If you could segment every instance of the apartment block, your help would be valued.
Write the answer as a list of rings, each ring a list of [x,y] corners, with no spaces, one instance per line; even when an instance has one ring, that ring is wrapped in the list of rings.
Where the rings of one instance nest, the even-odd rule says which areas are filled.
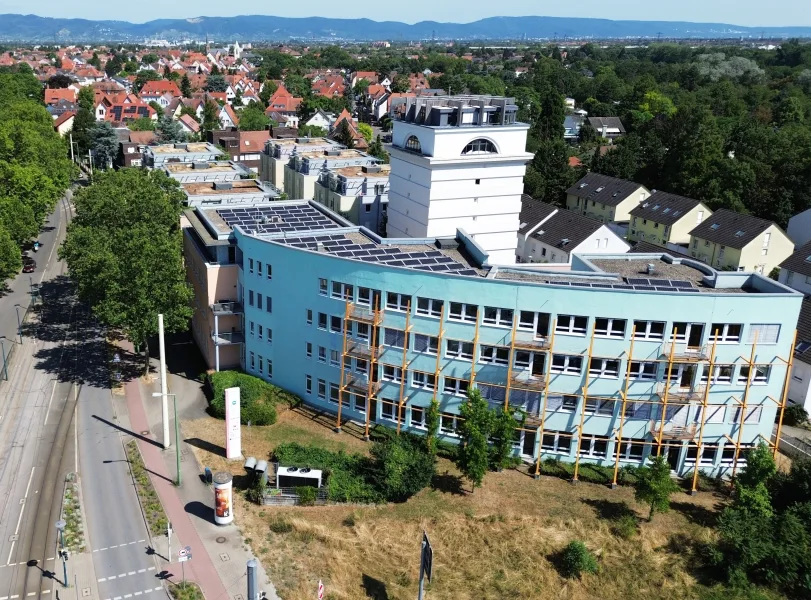
[[[390,166],[374,164],[357,167],[346,167],[339,169],[321,172],[314,188],[314,200],[342,216],[353,223],[367,228],[381,235],[385,235],[387,214]]]

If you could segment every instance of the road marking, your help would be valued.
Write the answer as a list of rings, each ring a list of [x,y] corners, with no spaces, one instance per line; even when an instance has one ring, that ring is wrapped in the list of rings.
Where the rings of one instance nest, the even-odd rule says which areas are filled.
[[[136,571],[130,571],[132,572],[128,572],[127,575],[130,576],[136,574]]]
[[[56,385],[57,383],[57,379],[54,379],[52,390],[49,401],[46,411],[45,419],[42,426],[47,425],[48,418],[51,408],[52,402],[55,392]]]
[[[137,596],[142,595],[143,592],[139,591],[134,593],[134,596]]]
[[[106,578],[100,578],[97,580],[99,583],[107,581],[106,580]]]
[[[114,600],[122,600],[122,596],[117,596],[112,599]]]
[[[132,594],[128,594],[124,595],[125,600],[127,598],[130,598],[134,595]]]
[[[141,573],[146,572],[147,569],[145,568],[138,570],[138,573]]]
[[[37,592],[29,592],[25,595],[29,596],[33,596],[36,595]]]
[[[123,596],[123,600],[129,598],[133,596],[138,596],[154,592],[163,591],[163,587],[157,587],[155,588],[151,588],[141,591],[134,592],[134,593]],[[107,600],[121,600],[122,596],[117,597],[104,599]],[[0,600],[8,600],[8,597],[0,597]]]

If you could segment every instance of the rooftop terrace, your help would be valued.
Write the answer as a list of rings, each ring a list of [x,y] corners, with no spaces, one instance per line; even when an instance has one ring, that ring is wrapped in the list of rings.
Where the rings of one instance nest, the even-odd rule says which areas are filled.
[[[387,165],[379,165],[379,170],[364,171],[363,166],[356,166],[344,167],[332,170],[333,173],[349,178],[389,178],[391,169],[390,165],[386,164]]]
[[[177,162],[167,163],[162,167],[170,174],[177,174],[197,172],[209,173],[228,172],[247,172],[231,161],[214,161],[205,163],[181,163]]]
[[[147,148],[156,154],[171,154],[194,153],[202,153],[219,152],[219,149],[215,146],[211,144],[203,142],[196,143],[163,144],[155,146],[151,146]]]
[[[252,179],[246,179],[227,182],[203,182],[185,183],[181,185],[189,196],[208,195],[219,195],[252,193],[261,194],[270,192],[264,186],[257,181]]]

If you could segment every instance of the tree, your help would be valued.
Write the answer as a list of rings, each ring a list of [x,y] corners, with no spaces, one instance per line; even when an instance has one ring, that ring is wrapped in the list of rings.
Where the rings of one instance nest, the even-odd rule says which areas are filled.
[[[525,180],[525,192],[535,198],[540,199],[546,202],[562,206],[565,201],[565,192],[580,176],[578,171],[570,167],[568,161],[568,147],[561,137],[560,139],[546,140],[541,141],[533,159],[527,169]]]
[[[109,168],[112,164],[117,155],[118,151],[119,142],[116,134],[110,123],[106,121],[100,121],[95,124],[89,132],[90,149],[92,153],[93,161],[97,168],[105,169]]]
[[[598,565],[595,557],[587,548],[583,542],[577,540],[573,540],[562,550],[560,558],[561,568],[561,573],[566,577],[579,579],[583,572],[590,573],[598,573]]]
[[[268,80],[263,83],[262,88],[259,94],[259,98],[265,108],[268,108],[270,98],[271,98],[278,88],[278,86],[272,81]]]
[[[239,129],[243,131],[262,131],[267,129],[270,124],[270,118],[266,115],[258,103],[251,103],[240,112]]]
[[[203,120],[201,128],[203,132],[213,131],[214,130],[219,129],[220,125],[219,120],[219,107],[214,101],[208,101],[204,104],[203,113]]]
[[[429,485],[435,473],[435,457],[423,447],[418,438],[410,436],[398,436],[380,443],[375,443],[370,451],[373,461],[371,468],[373,478],[376,486],[387,500],[397,502],[404,501]]]
[[[183,98],[190,98],[193,92],[190,80],[185,72],[180,80],[180,87]]]
[[[369,145],[368,152],[370,155],[375,157],[381,160],[385,163],[389,163],[389,154],[385,150],[381,142],[380,135],[377,135],[374,141]]]
[[[157,115],[159,116],[164,114],[164,108],[157,102],[153,100],[148,103],[150,107],[154,110]]]
[[[50,89],[62,89],[67,88],[74,83],[71,78],[63,74],[57,74],[50,77],[46,82],[46,86]]]
[[[670,496],[678,490],[678,484],[670,477],[670,467],[666,460],[663,456],[649,458],[649,464],[640,468],[637,472],[637,481],[635,485],[635,497],[637,501],[645,503],[650,506],[648,521],[652,520],[655,513],[659,512],[663,513],[668,511],[670,507]]]
[[[775,461],[771,449],[761,442],[758,446],[746,453],[746,464],[740,473],[737,479],[737,487],[744,487],[753,488],[760,484],[768,487],[777,470]]]
[[[95,94],[93,88],[89,86],[84,86],[80,88],[77,99],[77,103],[80,109],[84,109],[92,112],[95,106]]]
[[[0,229],[11,238],[14,244],[19,248],[37,236],[40,228],[40,224],[35,218],[32,209],[17,198],[9,197],[0,197]]]
[[[365,123],[359,123],[357,128],[359,133],[363,136],[368,145],[372,140],[373,135],[373,129],[369,124]]]
[[[391,84],[390,88],[393,93],[405,93],[409,91],[411,87],[410,81],[408,77],[404,75],[400,74],[401,75],[396,75],[394,79]]]
[[[458,428],[461,446],[458,453],[457,466],[464,476],[471,482],[473,489],[480,486],[489,467],[488,435],[491,429],[492,415],[487,402],[482,396],[478,389],[468,389],[466,400],[459,406],[459,413],[462,420]]]
[[[100,174],[91,186],[79,190],[74,197],[76,215],[69,225],[66,239],[58,254],[66,261],[72,280],[76,283],[80,298],[87,303],[98,320],[109,328],[121,331],[138,349],[145,348],[145,372],[149,361],[147,340],[157,333],[157,314],[163,314],[166,332],[184,331],[193,313],[191,302],[193,293],[186,279],[182,255],[182,241],[179,225],[180,214],[185,196],[178,183],[158,170],[123,169]]]
[[[441,416],[439,402],[435,399],[433,399],[426,413],[425,419],[426,431],[425,441],[428,452],[432,455],[436,455],[437,445],[437,438],[439,430]]]
[[[100,59],[97,52],[94,51],[92,55],[91,59],[88,60],[88,64],[99,70],[102,68]]]
[[[490,450],[490,463],[493,468],[499,470],[509,467],[514,463],[513,456],[513,448],[514,436],[516,432],[517,423],[512,412],[507,409],[500,409],[493,412],[491,423],[490,438],[492,442],[492,446]]]
[[[212,74],[208,76],[204,90],[210,92],[225,92],[228,88],[228,84],[223,75],[214,74],[212,70]]]
[[[284,79],[284,87],[294,96],[303,98],[309,94],[311,90],[311,82],[302,76],[295,73],[288,73]]]
[[[97,122],[92,111],[81,107],[77,112],[71,132],[73,142],[77,144],[78,153],[82,156],[86,155],[90,145],[90,133]]]
[[[156,127],[156,138],[161,143],[177,143],[186,141],[187,137],[179,122],[166,115],[161,115],[158,119]]]
[[[132,131],[155,131],[155,122],[151,118],[147,117],[143,117],[136,120],[132,121],[127,124],[128,128]]]
[[[339,125],[337,134],[335,136],[336,141],[348,148],[354,148],[355,143],[353,134],[347,121],[347,119],[343,119]]]
[[[0,225],[0,281],[7,279],[19,273],[22,268],[22,259],[19,246],[15,243],[8,231],[1,223]]]
[[[301,125],[298,130],[298,135],[306,137],[326,137],[328,133],[326,129],[324,128],[313,125]]]
[[[232,101],[232,106],[236,107],[240,107],[243,106],[243,99],[242,90],[239,88],[237,88],[234,97]]]
[[[144,55],[141,60],[142,64],[146,65],[151,64],[158,62],[159,58],[155,53],[150,52]]]
[[[124,62],[118,54],[114,54],[112,58],[105,64],[104,70],[108,77],[113,77],[117,75],[122,69]]]
[[[392,130],[393,124],[391,116],[387,113],[381,117],[380,122],[380,126],[384,132],[388,132]]]

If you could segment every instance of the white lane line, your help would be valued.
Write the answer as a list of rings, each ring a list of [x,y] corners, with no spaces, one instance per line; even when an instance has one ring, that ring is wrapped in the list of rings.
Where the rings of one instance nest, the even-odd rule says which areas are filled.
[[[146,568],[145,568],[138,570],[138,573],[141,573],[146,572]]]
[[[142,595],[143,592],[139,591],[134,593],[134,596],[137,596]]]
[[[35,592],[29,592],[25,595],[28,596],[33,596],[37,593]]]
[[[55,392],[56,385],[57,383],[57,379],[54,379],[53,388],[52,386],[52,391],[46,411],[45,420],[44,418],[43,426],[47,424],[48,418],[51,408],[52,402]]]
[[[117,596],[112,599],[114,600],[122,600],[122,596]]]
[[[99,583],[107,581],[106,580],[106,578],[100,578],[97,580]]]
[[[8,596],[2,596],[4,597],[0,597],[0,600],[8,600]]]
[[[124,595],[124,597],[125,599],[130,598],[134,595],[132,594],[128,594]]]
[[[111,549],[116,548],[120,546],[117,545],[113,545],[108,547]]]
[[[127,575],[130,576],[136,574],[136,571],[130,571],[132,572],[128,572]]]
[[[15,530],[15,536],[18,535],[22,517],[24,512],[25,506],[25,501],[27,498],[34,473],[35,467],[32,467],[25,493],[20,513],[17,524]],[[11,565],[11,559],[16,541],[12,542],[6,565]]]

